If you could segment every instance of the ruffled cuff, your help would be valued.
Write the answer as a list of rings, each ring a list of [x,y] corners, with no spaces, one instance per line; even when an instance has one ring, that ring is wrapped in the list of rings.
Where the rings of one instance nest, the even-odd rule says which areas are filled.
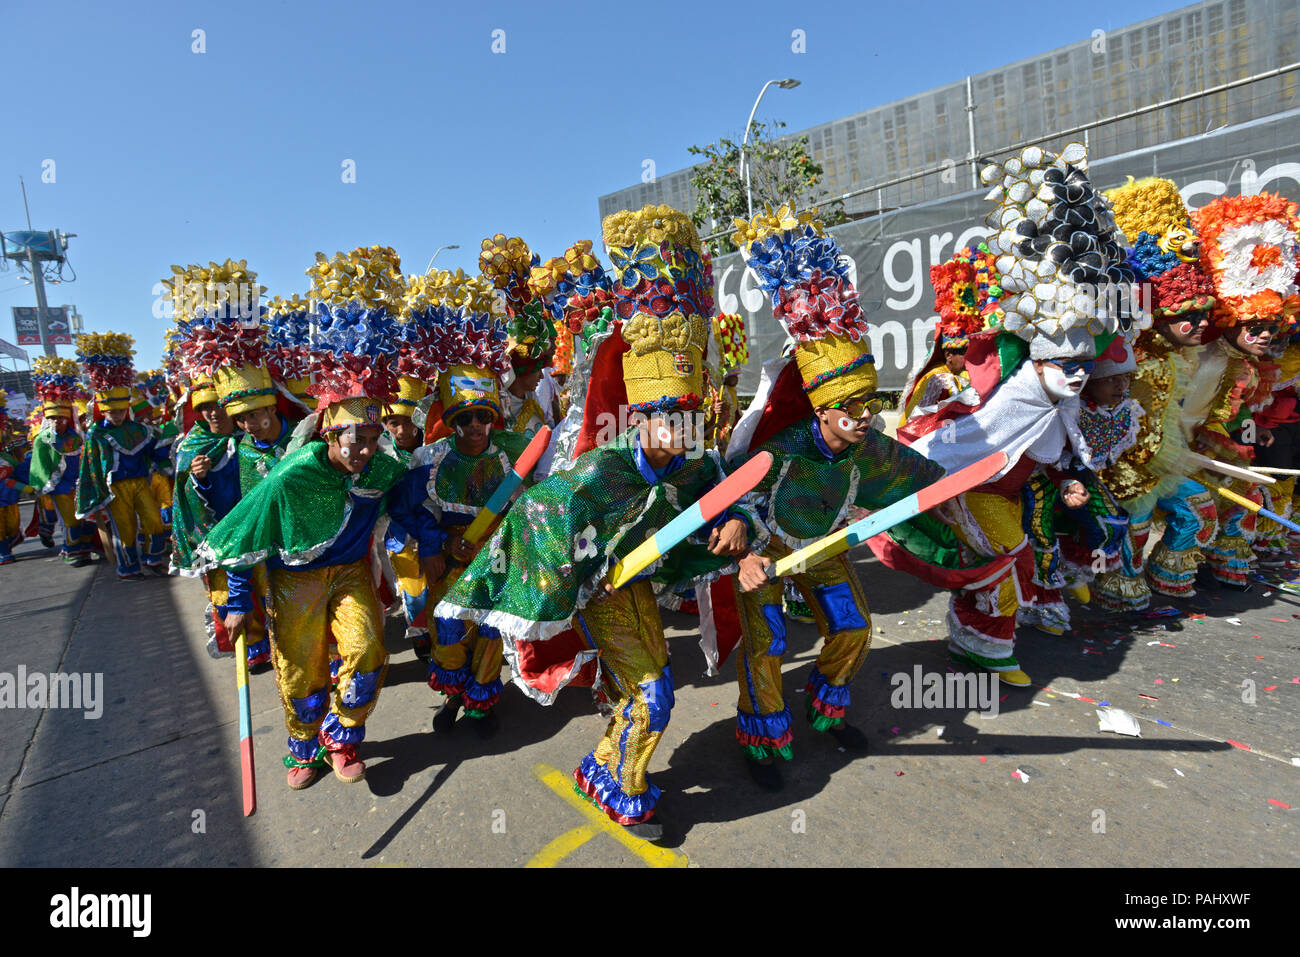
[[[304,763],[313,762],[316,758],[319,745],[315,737],[308,739],[298,739],[291,736],[288,739],[288,749],[291,756],[299,762]]]
[[[592,752],[584,758],[573,774],[578,791],[588,797],[612,820],[622,825],[632,825],[646,821],[652,817],[661,793],[659,786],[649,783],[646,792],[638,795],[629,795],[622,791],[614,778],[606,768],[597,762]]]
[[[737,713],[736,739],[743,748],[761,748],[776,752],[787,749],[791,743],[793,736],[791,728],[792,718],[790,710],[787,706],[781,712],[769,714],[752,714],[741,711]]]
[[[347,727],[342,724],[337,714],[331,712],[324,719],[319,734],[319,741],[332,751],[350,745],[356,745],[362,742],[365,736],[364,724],[354,727]]]
[[[815,725],[826,725],[816,729],[821,730],[837,726],[842,723],[851,698],[851,691],[848,685],[839,686],[831,685],[826,677],[814,666],[806,687],[809,715]]]
[[[497,704],[504,686],[499,678],[482,685],[471,678],[464,685],[464,704],[466,715],[470,717],[483,717]]]
[[[428,684],[432,690],[440,692],[449,697],[458,697],[464,695],[466,686],[470,679],[470,675],[468,666],[453,670],[447,670],[440,667],[435,663],[431,663],[429,671]]]

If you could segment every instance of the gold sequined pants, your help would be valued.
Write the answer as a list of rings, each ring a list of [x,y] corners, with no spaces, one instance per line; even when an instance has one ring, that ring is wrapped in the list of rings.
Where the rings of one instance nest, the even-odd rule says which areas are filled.
[[[273,610],[273,662],[291,740],[290,750],[301,758],[292,740],[315,741],[319,729],[341,744],[356,744],[364,738],[364,723],[375,704],[389,659],[383,641],[383,611],[373,588],[368,557],[352,563],[309,570],[270,569],[269,578]],[[337,686],[330,695],[329,643],[332,634],[342,658]]]
[[[810,720],[819,731],[841,725],[850,699],[849,685],[860,668],[871,643],[871,621],[866,597],[846,555],[840,555],[790,577],[811,612],[824,642],[808,682],[806,703]],[[782,609],[783,579],[774,579],[753,592],[743,592],[737,579],[734,584],[743,634],[737,653],[737,671],[739,687],[737,741],[754,758],[776,755],[791,759],[791,716],[783,696],[781,663],[786,650],[786,627]],[[774,537],[763,555],[775,561],[790,554],[787,544]]]
[[[602,676],[601,690],[613,714],[601,741],[574,772],[577,785],[611,818],[626,825],[651,817],[660,789],[647,781],[646,772],[654,751],[668,723],[674,700],[673,684],[660,612],[649,580],[639,580],[585,607],[573,620],[583,636],[598,652]]]
[[[433,645],[428,683],[432,689],[451,697],[462,697],[466,716],[481,718],[498,702],[503,688],[501,677],[503,658],[502,638],[494,629],[482,627],[473,622],[459,619],[438,619],[435,624],[436,640]],[[449,562],[447,573],[429,589],[428,607],[435,607],[464,571],[465,566]]]
[[[149,480],[143,477],[123,479],[112,483],[113,497],[108,506],[110,524],[118,565],[118,576],[139,573],[141,560],[137,547],[137,535],[141,533],[146,537],[148,552],[144,559],[144,563],[152,566],[161,565],[166,559],[167,541],[170,530],[164,522],[157,502],[153,495]]]

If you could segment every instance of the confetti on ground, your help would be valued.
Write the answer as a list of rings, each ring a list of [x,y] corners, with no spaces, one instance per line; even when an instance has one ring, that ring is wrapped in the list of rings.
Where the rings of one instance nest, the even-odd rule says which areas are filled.
[[[1099,731],[1110,731],[1129,736],[1141,736],[1140,727],[1136,719],[1126,711],[1116,708],[1107,708],[1109,709],[1096,711],[1099,721]]]
[[[1098,702],[1099,706],[1109,706],[1111,702],[1103,700],[1105,701],[1102,701]]]
[[[1292,758],[1291,760],[1293,765],[1300,767],[1300,758]]]
[[[1028,783],[1030,777],[1018,767],[1012,774],[1013,778],[1019,779],[1022,783]]]
[[[1153,701],[1157,701],[1158,697],[1145,694],[1139,693],[1138,697]]]
[[[1278,686],[1269,686],[1264,689],[1266,692],[1270,691],[1277,690]]]
[[[1031,704],[1047,707],[1052,707],[1048,703],[1035,700]]]
[[[1262,637],[1260,635],[1256,634],[1255,634],[1251,636],[1254,638],[1259,639]]]
[[[1275,805],[1284,809],[1290,810],[1291,806],[1280,801],[1275,799],[1267,799],[1269,803]]]
[[[1263,660],[1264,656],[1255,656],[1253,657],[1257,660]]]
[[[987,758],[983,756],[980,756],[979,759],[980,762],[985,763],[987,762]],[[1300,764],[1300,759],[1294,759],[1297,764]]]
[[[896,771],[895,774],[897,776],[904,776],[905,772],[901,771]]]
[[[894,727],[890,729],[892,735],[897,735],[900,731],[900,727]]]
[[[1230,617],[1225,619],[1226,622],[1235,626],[1240,626],[1243,624],[1239,618]]]
[[[1164,644],[1158,640],[1154,640],[1147,642],[1147,646],[1154,646]]]
[[[1185,777],[1185,774],[1180,770],[1176,768],[1174,769],[1175,773],[1180,776]]]
[[[1161,684],[1163,683],[1163,679],[1156,678],[1158,679],[1154,679],[1154,684]]]
[[[1157,723],[1163,726],[1169,727],[1173,726],[1171,722],[1165,720],[1159,719],[1155,719]]]
[[[941,737],[944,731],[945,726],[938,726],[935,730],[936,735]]]
[[[1250,746],[1243,744],[1232,739],[1227,739],[1227,743],[1236,747],[1247,751],[1252,750]]]
[[[1285,623],[1288,621],[1285,619],[1271,617],[1267,620],[1275,622]]]

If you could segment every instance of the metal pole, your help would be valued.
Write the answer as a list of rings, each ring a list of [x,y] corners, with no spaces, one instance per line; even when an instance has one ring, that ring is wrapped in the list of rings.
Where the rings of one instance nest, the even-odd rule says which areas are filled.
[[[43,282],[43,273],[37,260],[32,246],[29,242],[28,249],[28,259],[36,294],[38,314],[38,329],[46,356],[53,357],[57,355],[54,345],[48,340],[46,321],[47,304]]]
[[[767,89],[774,83],[779,82],[775,80],[769,80],[764,85],[755,101],[747,122],[740,152],[740,161],[745,177],[748,215],[751,220],[753,216],[750,169],[746,162],[746,152],[749,135],[758,106]]]
[[[979,175],[977,159],[978,155],[976,147],[974,116],[975,107],[973,93],[973,79],[969,75],[966,79],[966,108],[968,124],[968,159],[970,164],[971,182],[971,188],[976,190],[979,186]]]
[[[435,252],[429,261],[428,265],[426,267],[426,273],[431,269],[432,265],[438,254],[445,249],[458,249],[460,245],[456,244],[444,245],[439,247]]]

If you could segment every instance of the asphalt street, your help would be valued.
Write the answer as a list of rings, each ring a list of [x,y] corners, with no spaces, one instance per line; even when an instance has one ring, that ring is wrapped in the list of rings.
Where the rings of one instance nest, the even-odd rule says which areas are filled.
[[[0,742],[0,864],[7,866],[689,866],[961,865],[1142,867],[1300,865],[1300,597],[1261,584],[1246,595],[1212,589],[1177,605],[1178,617],[1120,619],[1077,607],[1074,634],[1056,639],[1022,628],[1019,655],[1035,686],[1000,690],[996,718],[976,709],[894,708],[893,675],[946,671],[945,595],[876,563],[865,548],[854,553],[872,607],[875,639],[854,687],[849,717],[871,740],[866,755],[842,752],[803,722],[802,688],[819,641],[811,625],[791,625],[785,683],[795,722],[795,759],[778,794],[755,789],[734,741],[735,670],[730,660],[719,677],[706,676],[694,618],[666,612],[677,693],[671,723],[650,767],[673,844],[665,849],[629,838],[574,797],[569,774],[604,729],[587,690],[569,688],[547,709],[507,685],[498,736],[483,741],[462,721],[451,735],[431,731],[438,704],[396,618],[387,621],[391,668],[359,753],[369,767],[364,783],[347,785],[328,775],[300,793],[284,785],[284,718],[271,673],[251,678],[259,811],[248,819],[241,812],[234,662],[205,655],[202,616],[206,600],[199,582],[176,577],[122,584],[105,564],[75,570],[32,541],[0,573],[0,674],[85,674],[95,707],[5,707]],[[1099,730],[1097,709],[1121,708],[1137,719],[1140,737]]]

